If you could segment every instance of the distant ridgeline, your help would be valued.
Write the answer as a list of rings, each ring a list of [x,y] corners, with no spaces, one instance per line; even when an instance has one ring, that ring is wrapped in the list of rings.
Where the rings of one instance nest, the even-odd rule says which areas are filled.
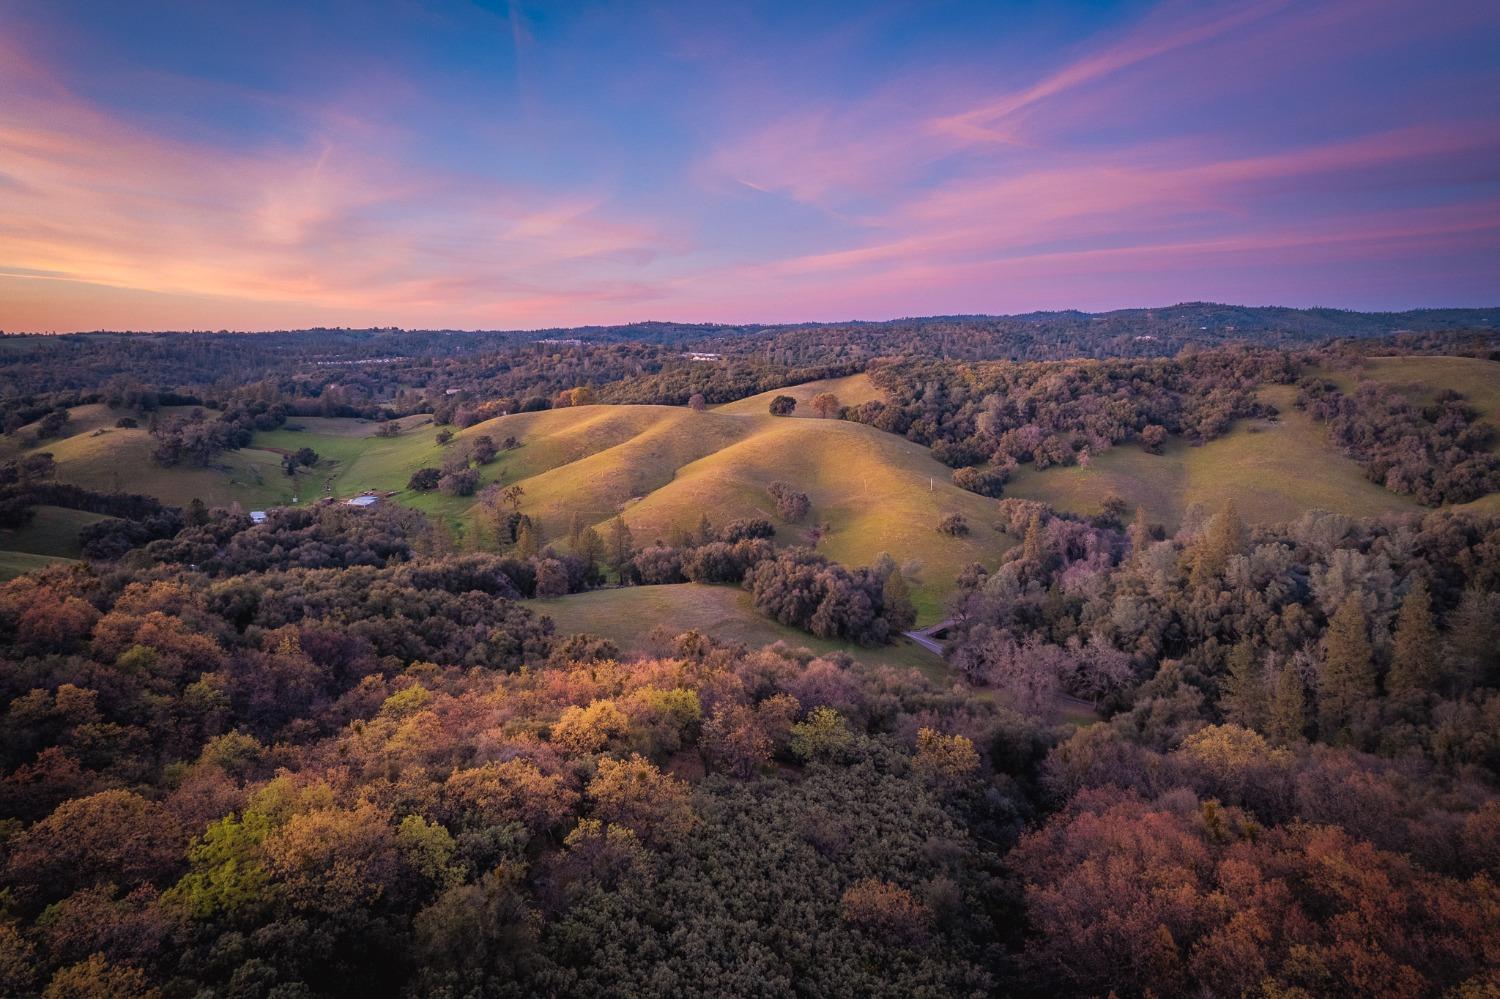
[[[165,390],[205,391],[216,398],[228,387],[268,380],[284,391],[316,398],[337,387],[339,404],[400,403],[401,394],[457,389],[497,396],[550,396],[562,389],[662,374],[695,380],[740,397],[783,384],[848,373],[874,357],[895,356],[981,360],[1024,360],[1172,356],[1185,348],[1245,342],[1263,346],[1306,346],[1337,338],[1375,338],[1401,334],[1476,333],[1492,344],[1500,323],[1500,309],[1440,309],[1377,313],[1191,303],[1156,309],[1135,309],[1096,314],[1071,311],[1005,316],[952,316],[825,324],[745,325],[646,323],[532,331],[479,331],[375,329],[315,329],[267,333],[206,332],[154,333],[94,332],[47,336],[13,335],[0,338],[0,399],[68,391],[98,391],[134,380]],[[644,401],[637,389],[614,401],[686,402],[663,394]],[[693,361],[691,354],[719,354],[720,363]],[[725,367],[739,373],[726,380]]]

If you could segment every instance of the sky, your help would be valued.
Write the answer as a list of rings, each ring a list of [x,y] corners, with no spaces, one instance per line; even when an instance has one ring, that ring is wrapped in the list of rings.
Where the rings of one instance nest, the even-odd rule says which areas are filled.
[[[615,3],[394,2],[207,4],[0,0],[0,330],[267,329],[325,326],[516,329],[653,320],[746,323],[1157,306],[1189,301],[1379,309],[1500,305],[1500,4],[1492,0],[1282,0],[1215,2]]]

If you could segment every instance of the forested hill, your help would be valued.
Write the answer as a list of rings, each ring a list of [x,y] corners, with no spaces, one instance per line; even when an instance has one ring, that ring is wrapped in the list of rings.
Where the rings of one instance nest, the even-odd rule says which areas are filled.
[[[347,384],[358,397],[374,372],[384,384],[427,389],[467,388],[473,375],[483,376],[491,393],[551,392],[576,384],[600,384],[695,364],[690,352],[718,355],[713,360],[755,368],[754,377],[736,374],[737,397],[780,385],[850,373],[874,358],[891,356],[964,360],[1060,360],[1086,358],[1174,356],[1183,350],[1241,342],[1262,346],[1295,347],[1341,338],[1441,335],[1451,341],[1444,352],[1457,353],[1452,341],[1468,332],[1489,339],[1500,327],[1500,309],[1441,309],[1386,313],[1189,303],[1157,309],[1133,309],[1094,314],[1075,311],[1041,312],[1012,316],[937,316],[871,322],[735,325],[656,322],[525,331],[483,331],[321,328],[267,333],[192,331],[177,333],[88,332],[59,335],[0,335],[0,398],[102,389],[109,380],[132,379],[196,394],[268,377],[311,379],[320,385]],[[466,377],[455,381],[445,375],[459,361]]]

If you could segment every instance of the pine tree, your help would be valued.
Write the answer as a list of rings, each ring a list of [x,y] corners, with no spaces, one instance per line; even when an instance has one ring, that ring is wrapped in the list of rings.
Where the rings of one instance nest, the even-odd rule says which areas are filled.
[[[1414,582],[1403,601],[1397,617],[1392,665],[1387,680],[1387,691],[1389,695],[1407,697],[1435,692],[1440,678],[1437,638],[1432,612],[1429,591],[1424,581],[1419,577]]]
[[[1348,596],[1333,615],[1323,641],[1323,661],[1319,679],[1318,714],[1320,736],[1327,741],[1349,741],[1355,734],[1356,722],[1376,697],[1376,676],[1361,593],[1355,591]]]
[[[1303,740],[1306,726],[1305,694],[1303,681],[1294,665],[1289,662],[1281,667],[1277,678],[1268,723],[1269,735],[1277,742],[1283,745],[1293,745]]]
[[[916,611],[911,600],[908,586],[899,568],[893,568],[886,577],[882,592],[882,600],[886,617],[894,630],[903,631],[911,627],[916,621]]]
[[[605,551],[605,543],[595,528],[587,527],[581,532],[575,551],[586,560],[588,575],[593,578],[597,573],[599,562]]]
[[[610,567],[618,576],[623,577],[626,567],[633,557],[634,551],[632,532],[621,516],[617,515],[611,523],[608,542],[606,548],[607,561]]]
[[[540,550],[541,544],[539,525],[534,524],[530,517],[522,519],[517,531],[516,553],[520,558],[528,559],[537,555]]]
[[[699,544],[708,544],[714,541],[716,537],[712,524],[707,514],[705,513],[701,515],[697,531],[697,540]]]
[[[1269,707],[1264,671],[1248,642],[1240,642],[1230,651],[1225,679],[1219,705],[1226,720],[1257,730],[1263,730],[1267,721]]]
[[[568,534],[569,548],[576,553],[579,549],[580,537],[586,526],[584,519],[576,509],[571,515]]]
[[[1151,538],[1150,528],[1147,522],[1144,505],[1138,505],[1134,520],[1129,530],[1128,535],[1131,546],[1131,560],[1138,560],[1150,544]]]
[[[1196,587],[1218,580],[1224,573],[1232,557],[1243,553],[1245,542],[1245,529],[1232,497],[1225,504],[1218,514],[1213,517],[1203,535],[1196,543],[1190,583]]]
[[[1500,686],[1500,594],[1488,593],[1478,589],[1468,589],[1464,594],[1458,606],[1448,618],[1447,669],[1449,685],[1457,692],[1465,692],[1475,685]]]
[[[1039,512],[1032,512],[1022,544],[1023,557],[1028,560],[1039,563],[1046,562],[1046,551],[1045,542],[1042,535],[1041,518]]]

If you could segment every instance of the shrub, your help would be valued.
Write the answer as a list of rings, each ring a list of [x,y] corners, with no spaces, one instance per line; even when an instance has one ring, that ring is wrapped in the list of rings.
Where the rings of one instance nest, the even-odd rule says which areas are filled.
[[[983,469],[972,467],[963,467],[955,470],[952,475],[952,482],[959,487],[986,497],[999,498],[1003,492],[1003,487],[1008,477],[1004,471],[996,469]]]
[[[938,532],[954,537],[966,536],[971,531],[962,513],[950,513],[940,519],[937,528]]]

